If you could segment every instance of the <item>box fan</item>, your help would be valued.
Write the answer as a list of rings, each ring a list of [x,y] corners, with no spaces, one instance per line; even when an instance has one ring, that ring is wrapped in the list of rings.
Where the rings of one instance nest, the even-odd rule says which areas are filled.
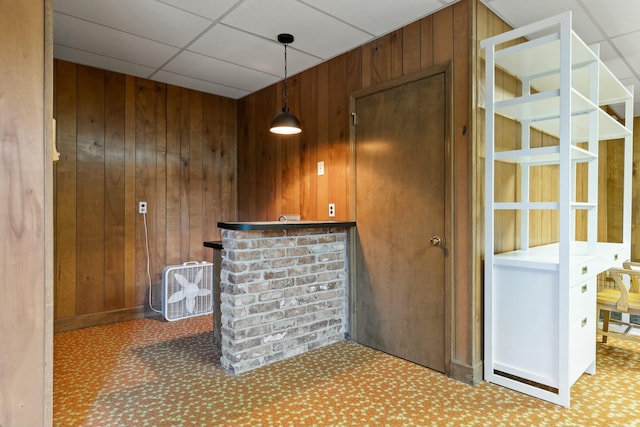
[[[168,321],[172,321],[213,313],[213,277],[214,273],[213,264],[208,262],[200,262],[191,261],[181,265],[167,266],[163,269],[162,278],[162,314]]]

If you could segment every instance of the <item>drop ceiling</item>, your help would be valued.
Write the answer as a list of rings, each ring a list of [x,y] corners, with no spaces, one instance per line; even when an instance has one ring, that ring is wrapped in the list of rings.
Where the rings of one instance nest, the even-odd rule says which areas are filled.
[[[284,76],[283,47],[276,40],[277,34],[287,32],[295,35],[295,41],[288,47],[288,75],[296,74],[454,3],[459,0],[54,0],[54,56],[60,59],[190,88],[231,98],[238,99],[281,80]],[[573,10],[574,31],[587,43],[599,43],[601,55],[605,63],[622,82],[635,87],[635,99],[640,100],[640,18],[640,0],[480,0],[508,23],[516,27],[568,10]],[[636,115],[640,115],[640,101],[635,104]]]
[[[54,0],[54,56],[60,59],[194,89],[236,99],[282,80],[284,76],[284,47],[276,41],[278,33],[291,33],[296,38],[287,51],[288,75],[298,73],[452,4],[457,0],[80,0]]]
[[[568,10],[572,11],[573,30],[588,44],[599,44],[600,56],[605,64],[624,85],[634,85],[634,116],[640,115],[640,18],[640,1],[635,0],[480,0],[513,27],[521,26]]]

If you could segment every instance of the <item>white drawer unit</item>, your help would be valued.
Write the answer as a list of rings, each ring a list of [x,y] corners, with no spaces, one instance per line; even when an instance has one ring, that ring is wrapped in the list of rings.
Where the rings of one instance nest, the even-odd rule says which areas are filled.
[[[485,54],[486,73],[485,110],[486,152],[485,175],[485,273],[484,318],[485,322],[484,371],[485,380],[567,407],[570,403],[570,387],[585,373],[595,374],[596,310],[597,274],[618,266],[630,257],[633,90],[622,85],[600,60],[598,46],[587,46],[571,29],[571,13],[567,12],[481,41]],[[624,141],[623,237],[621,242],[598,242],[598,147],[600,140],[620,139]],[[555,221],[544,225],[557,231],[557,241],[530,244],[530,213],[536,211],[553,211],[547,217]],[[556,200],[539,200],[531,186],[532,176],[540,176],[550,164],[557,175],[557,188],[551,188]],[[499,211],[516,212],[507,232],[518,249],[506,252],[496,251],[496,230],[505,230]],[[500,117],[500,128],[504,122],[517,121],[518,139],[505,145],[497,136],[496,117]],[[496,69],[513,77],[519,83],[519,88],[507,90],[496,84]],[[532,135],[550,135],[557,145],[532,146]],[[625,112],[619,121],[607,112],[610,105]],[[516,173],[510,183],[503,179],[504,164]],[[581,226],[580,240],[576,239],[577,223]]]

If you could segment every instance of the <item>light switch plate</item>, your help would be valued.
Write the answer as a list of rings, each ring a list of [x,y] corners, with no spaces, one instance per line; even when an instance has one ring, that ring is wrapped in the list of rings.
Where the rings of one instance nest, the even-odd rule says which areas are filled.
[[[324,174],[324,161],[319,161],[317,164],[317,172],[318,176],[323,176]]]

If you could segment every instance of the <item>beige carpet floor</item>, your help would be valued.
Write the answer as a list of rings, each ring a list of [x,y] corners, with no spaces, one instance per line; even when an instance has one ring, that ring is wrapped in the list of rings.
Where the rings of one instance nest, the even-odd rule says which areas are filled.
[[[210,315],[170,323],[157,319],[143,319],[56,334],[54,340],[54,426],[398,426],[640,426],[640,344],[613,339],[597,346],[597,376],[583,375],[572,388],[571,408],[567,409],[485,382],[475,386],[467,385],[417,365],[348,341],[338,343],[236,377],[223,371],[213,341]]]

